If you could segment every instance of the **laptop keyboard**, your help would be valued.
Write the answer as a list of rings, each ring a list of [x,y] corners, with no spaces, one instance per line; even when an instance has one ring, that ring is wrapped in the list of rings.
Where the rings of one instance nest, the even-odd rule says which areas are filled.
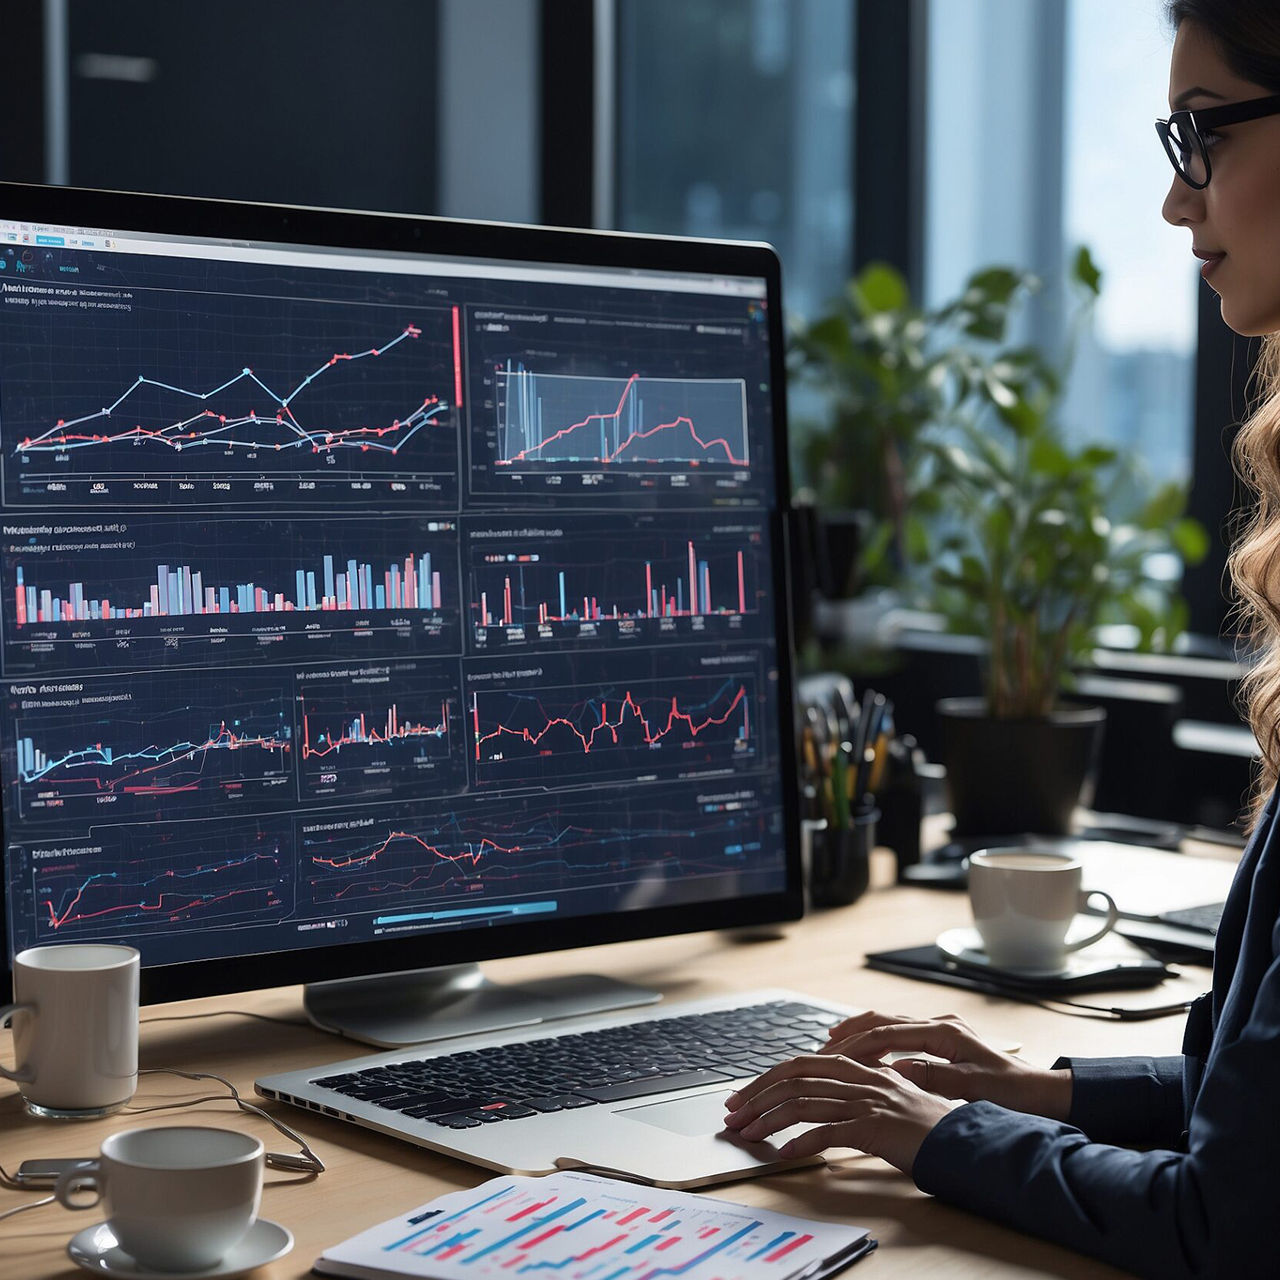
[[[350,1098],[452,1129],[463,1129],[757,1075],[789,1057],[819,1049],[827,1042],[826,1028],[842,1020],[841,1015],[797,1002],[773,1002],[727,1010],[654,1020],[423,1059],[404,1061],[316,1079],[310,1083]]]

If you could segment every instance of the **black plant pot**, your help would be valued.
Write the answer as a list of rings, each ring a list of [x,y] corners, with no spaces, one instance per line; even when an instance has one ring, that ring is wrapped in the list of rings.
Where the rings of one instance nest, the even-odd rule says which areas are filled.
[[[955,819],[953,835],[957,838],[1030,832],[1048,835],[1067,835],[1075,806],[1091,798],[1093,776],[1100,749],[1106,711],[1098,707],[1075,707],[1058,710],[1043,718],[997,719],[988,715],[984,699],[954,697],[937,703],[942,739],[942,762],[946,769],[949,804]]]

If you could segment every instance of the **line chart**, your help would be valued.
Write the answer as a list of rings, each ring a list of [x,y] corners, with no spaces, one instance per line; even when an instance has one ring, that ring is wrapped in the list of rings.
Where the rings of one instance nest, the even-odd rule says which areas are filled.
[[[457,349],[450,307],[400,307],[180,290],[139,294],[133,312],[108,318],[69,311],[43,335],[48,347],[39,359],[7,370],[2,446],[5,498],[10,503],[163,505],[166,501],[249,502],[355,502],[376,490],[384,497],[453,505],[458,491],[456,384]]]
[[[412,799],[464,789],[466,777],[462,748],[455,745],[463,725],[455,665],[401,662],[344,669],[338,673],[308,672],[299,674],[297,698],[299,797],[303,799],[368,799],[376,797]]]
[[[740,770],[758,764],[760,734],[756,725],[758,681],[755,662],[722,674],[684,674],[675,662],[666,673],[652,660],[624,681],[591,679],[596,663],[566,667],[576,675],[569,684],[540,683],[489,690],[473,678],[466,706],[474,780],[481,786],[572,786],[610,778],[638,780]]]
[[[32,892],[35,906],[37,938],[47,941],[103,939],[175,930],[204,930],[268,922],[286,915],[293,903],[292,879],[283,832],[273,832],[262,826],[201,823],[192,831],[169,828],[157,837],[149,827],[114,827],[104,830],[105,843],[87,844],[67,857],[56,857],[56,850],[33,848]]]
[[[771,507],[770,477],[775,450],[768,394],[773,376],[764,326],[736,319],[720,323],[679,319],[679,304],[629,307],[624,302],[612,309],[503,308],[501,315],[468,307],[467,350],[470,371],[469,492],[484,501],[531,503],[559,510],[593,504],[612,494],[639,510],[753,505]]]
[[[5,724],[4,762],[16,796],[16,812],[22,822],[40,826],[104,820],[122,821],[241,812],[290,799],[294,742],[291,691],[287,674],[241,673],[230,679],[213,673],[155,674],[81,683],[78,694],[11,697]]]
[[[411,324],[381,346],[354,353],[336,352],[283,396],[248,367],[206,392],[175,386],[141,373],[111,404],[77,418],[61,419],[41,434],[21,440],[12,448],[15,454],[61,453],[81,449],[103,449],[121,442],[165,447],[177,453],[203,447],[277,452],[294,449],[318,455],[351,448],[397,454],[423,426],[448,411],[449,405],[430,395],[403,418],[382,426],[336,427],[303,427],[293,412],[292,401],[325,372],[342,362],[384,356],[405,340],[421,338],[422,329]],[[253,409],[232,418],[207,408],[155,429],[136,424],[128,428],[92,430],[89,424],[112,417],[141,387],[148,386],[203,403],[244,381],[255,383],[277,407],[264,416]],[[272,441],[267,433],[273,428],[281,428],[282,439]],[[248,439],[236,434],[245,428]]]
[[[510,362],[498,372],[500,467],[526,468],[537,464],[641,467],[686,470],[691,466],[723,465],[744,470],[751,465],[747,427],[745,382],[740,378],[710,379],[644,377],[634,372],[624,379],[573,374],[537,373]]]
[[[586,910],[586,894],[604,894],[615,909],[643,904],[645,886],[660,882],[692,883],[712,877],[743,877],[771,846],[771,820],[747,794],[733,809],[702,803],[692,793],[667,795],[659,804],[645,797],[584,798],[551,805],[535,800],[444,802],[437,806],[411,805],[393,818],[378,822],[303,824],[299,834],[300,909],[393,911],[411,916],[414,905],[435,911],[452,906],[460,923],[474,903],[555,897],[560,911],[574,911],[565,894]]]

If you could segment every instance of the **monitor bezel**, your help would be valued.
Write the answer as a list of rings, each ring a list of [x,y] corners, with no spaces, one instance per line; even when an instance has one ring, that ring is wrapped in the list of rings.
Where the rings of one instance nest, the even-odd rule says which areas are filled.
[[[298,207],[0,182],[0,215],[7,220],[155,234],[500,261],[535,262],[764,278],[770,343],[773,438],[776,485],[770,522],[778,677],[779,750],[786,849],[786,883],[779,892],[742,898],[472,929],[144,967],[141,981],[143,1002],[152,1003],[303,983],[366,977],[449,964],[481,961],[718,929],[743,927],[798,919],[803,911],[800,854],[800,804],[794,728],[795,689],[787,542],[790,500],[780,262],[771,245],[440,218],[430,216]],[[12,989],[4,879],[0,876],[0,1000]],[[439,956],[423,956],[434,937],[442,941]],[[8,848],[0,810],[0,851]]]

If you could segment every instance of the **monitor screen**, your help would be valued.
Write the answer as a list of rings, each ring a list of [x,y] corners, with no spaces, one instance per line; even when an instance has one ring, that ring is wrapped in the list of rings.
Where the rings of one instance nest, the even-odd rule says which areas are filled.
[[[29,222],[0,209],[0,652],[5,904],[8,954],[42,943],[105,941],[136,945],[146,969],[415,939],[424,964],[446,959],[466,935],[485,934],[466,954],[503,953],[502,931],[540,923],[542,946],[572,943],[577,922],[655,911],[675,929],[674,909],[781,894],[787,887],[789,834],[780,718],[789,711],[778,536],[776,303],[763,275],[521,259],[519,232],[494,226],[478,232],[493,256],[192,235],[146,228]]]

